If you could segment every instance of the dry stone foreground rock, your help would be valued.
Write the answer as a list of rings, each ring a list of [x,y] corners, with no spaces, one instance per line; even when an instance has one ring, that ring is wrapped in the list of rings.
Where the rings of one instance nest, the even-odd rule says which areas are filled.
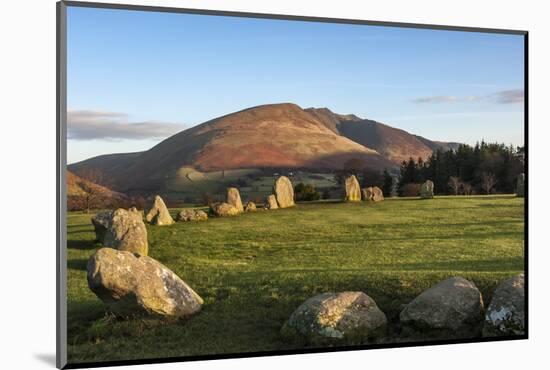
[[[268,196],[266,200],[266,208],[269,209],[276,209],[280,208],[278,206],[277,200],[275,195],[272,194]]]
[[[518,176],[517,180],[516,189],[516,195],[519,197],[524,197],[525,195],[525,175],[526,174],[522,173]]]
[[[171,216],[164,202],[160,196],[156,195],[152,206],[146,216],[146,221],[151,224],[156,225],[170,225],[174,223],[174,221]]]
[[[361,201],[361,191],[359,183],[355,175],[351,175],[345,179],[345,186],[344,188],[345,192],[345,196],[344,200],[347,201]]]
[[[249,212],[256,211],[257,209],[256,204],[253,202],[250,201],[245,205],[244,210],[245,212]]]
[[[294,190],[291,182],[288,177],[284,176],[280,176],[275,182],[274,187],[274,191],[275,195],[279,208],[286,208],[295,206],[294,197]]]
[[[429,199],[434,197],[434,183],[430,180],[425,181],[421,186],[420,193],[420,197],[424,199]]]
[[[375,186],[373,187],[369,187],[362,189],[362,199],[365,201],[372,201],[376,202],[384,200],[383,194],[382,190],[379,187]]]
[[[147,230],[143,220],[142,212],[138,211],[134,206],[131,209],[127,210],[121,208],[113,211],[107,211],[101,212],[92,218],[92,223],[94,226],[97,240],[104,246],[114,248],[123,251],[127,251],[144,256],[148,254]]]
[[[483,303],[481,294],[473,283],[461,277],[454,277],[443,281],[428,289],[422,293],[406,306],[400,314],[403,335],[415,338],[468,338],[480,335],[483,318]]]
[[[204,221],[208,219],[208,217],[207,213],[201,210],[188,209],[184,209],[178,213],[176,217],[176,221],[184,222],[195,221]]]
[[[89,260],[87,266],[87,278],[89,287],[114,313],[124,316],[130,316],[143,314],[164,317],[185,318],[199,311],[204,301],[197,293],[169,269],[157,261],[147,256],[138,256],[126,251],[119,251],[109,248],[100,248]]]
[[[243,212],[244,210],[239,191],[236,187],[231,187],[227,189],[227,193],[226,202],[227,203],[235,207],[239,212]]]
[[[524,274],[519,274],[501,283],[496,289],[491,302],[486,312],[483,330],[483,336],[522,335],[525,333],[525,306],[524,283]]]
[[[230,204],[225,202],[221,202],[223,203],[215,203],[210,205],[210,208],[213,213],[217,216],[221,217],[232,216],[238,215],[240,212],[237,208]]]
[[[288,321],[282,329],[283,335],[299,338],[310,344],[319,344],[332,343],[340,341],[363,343],[369,341],[374,341],[384,336],[386,332],[387,320],[385,314],[379,309],[374,300],[362,292],[343,292],[339,293],[324,293],[308,299],[293,312]]]

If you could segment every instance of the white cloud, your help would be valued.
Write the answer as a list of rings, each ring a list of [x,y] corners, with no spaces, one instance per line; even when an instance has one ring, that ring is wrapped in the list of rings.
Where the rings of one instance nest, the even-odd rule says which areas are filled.
[[[508,104],[519,103],[524,102],[524,90],[522,89],[515,89],[513,90],[507,90],[498,92],[492,95],[496,98],[496,99],[498,103],[503,104]]]
[[[109,140],[132,139],[137,140],[166,138],[184,129],[184,125],[172,123],[156,121],[129,122],[127,114],[122,113],[88,110],[68,110],[67,123],[68,139],[75,140],[94,140],[98,139]]]
[[[412,102],[419,104],[430,103],[445,103],[468,102],[475,102],[484,101],[495,102],[501,104],[506,104],[519,103],[524,101],[524,89],[514,89],[512,90],[505,90],[493,93],[493,94],[482,96],[463,96],[445,95],[422,97],[413,99]]]

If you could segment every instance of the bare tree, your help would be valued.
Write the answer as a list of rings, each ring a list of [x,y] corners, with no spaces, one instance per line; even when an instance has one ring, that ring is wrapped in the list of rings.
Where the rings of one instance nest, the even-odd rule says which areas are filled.
[[[448,181],[448,185],[450,189],[451,188],[454,194],[454,195],[458,195],[458,193],[460,186],[461,182],[459,178],[454,176],[451,176]]]
[[[463,195],[471,195],[473,190],[472,187],[470,183],[464,182],[465,183],[461,183],[461,190]]]
[[[487,172],[483,172],[481,175],[481,185],[482,189],[487,193],[485,194],[490,194],[491,191],[496,184],[497,182],[496,178],[493,173]]]

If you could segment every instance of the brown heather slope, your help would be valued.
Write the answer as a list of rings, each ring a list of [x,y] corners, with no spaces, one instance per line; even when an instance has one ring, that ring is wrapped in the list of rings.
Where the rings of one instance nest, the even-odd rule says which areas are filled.
[[[188,166],[204,172],[211,171],[250,168],[290,168],[341,169],[345,161],[352,158],[363,160],[366,167],[378,170],[394,167],[393,163],[374,150],[336,133],[317,117],[294,104],[286,103],[257,106],[217,118],[181,132],[163,141],[146,152],[118,155],[100,156],[68,166],[76,173],[87,168],[98,168],[111,178],[114,184],[113,188],[121,191],[159,189],[165,185],[166,180],[183,167]]]
[[[309,108],[305,110],[314,115],[330,129],[334,132],[362,145],[373,149],[396,164],[400,164],[402,161],[407,160],[411,157],[415,159],[421,157],[425,160],[437,147],[446,150],[457,147],[457,143],[434,142],[419,136],[411,134],[406,131],[399,129],[371,120],[360,118],[354,115],[343,115],[334,113],[326,108]]]
[[[87,191],[86,189],[91,189],[93,192],[95,197],[102,201],[123,201],[128,199],[126,195],[112,190],[104,186],[96,184],[80,177],[68,170],[66,175],[67,187],[67,197],[81,197],[86,195]]]

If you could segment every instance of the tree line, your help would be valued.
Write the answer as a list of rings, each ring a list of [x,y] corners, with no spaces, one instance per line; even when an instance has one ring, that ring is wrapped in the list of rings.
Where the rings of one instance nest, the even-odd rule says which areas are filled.
[[[509,146],[497,143],[488,143],[482,141],[474,146],[462,144],[455,150],[437,150],[424,161],[421,157],[416,160],[411,158],[407,161],[403,161],[400,168],[397,185],[397,194],[403,196],[408,196],[415,192],[421,183],[427,180],[433,181],[436,194],[468,195],[473,194],[510,193],[515,192],[517,177],[524,172],[524,148]]]

